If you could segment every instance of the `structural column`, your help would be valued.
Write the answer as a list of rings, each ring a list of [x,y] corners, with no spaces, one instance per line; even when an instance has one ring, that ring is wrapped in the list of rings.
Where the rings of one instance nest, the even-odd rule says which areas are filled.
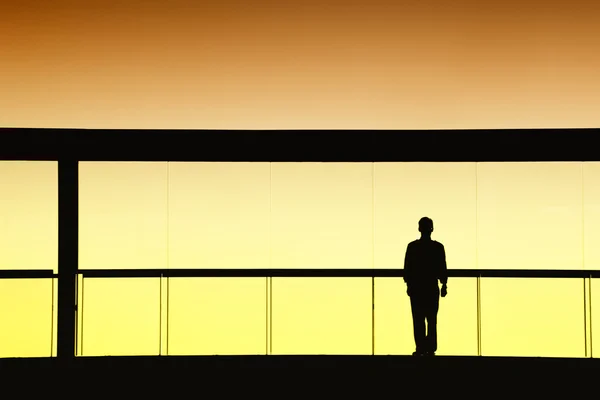
[[[76,301],[77,297],[76,286],[78,266],[78,161],[59,159],[58,165],[58,277],[57,355],[59,359],[70,360],[75,358],[76,332]]]

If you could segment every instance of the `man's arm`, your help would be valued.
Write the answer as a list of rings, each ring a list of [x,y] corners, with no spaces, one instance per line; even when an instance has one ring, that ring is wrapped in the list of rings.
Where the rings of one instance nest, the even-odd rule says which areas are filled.
[[[440,268],[439,279],[442,284],[442,297],[445,297],[447,293],[447,288],[446,288],[448,277],[447,266],[444,246],[440,243]]]
[[[446,285],[448,279],[447,266],[444,246],[440,243],[440,268],[439,279],[442,284],[442,285]]]
[[[413,267],[412,253],[410,243],[407,247],[405,256],[404,265],[404,281],[408,286],[410,283],[411,279],[411,275]]]

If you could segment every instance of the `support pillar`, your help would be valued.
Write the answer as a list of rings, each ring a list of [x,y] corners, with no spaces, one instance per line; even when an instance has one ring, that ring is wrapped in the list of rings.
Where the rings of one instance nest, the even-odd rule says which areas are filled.
[[[78,265],[78,162],[74,160],[66,160],[60,159],[58,165],[58,277],[57,355],[59,359],[67,361],[75,359],[76,349],[76,307],[77,293],[76,288]]]

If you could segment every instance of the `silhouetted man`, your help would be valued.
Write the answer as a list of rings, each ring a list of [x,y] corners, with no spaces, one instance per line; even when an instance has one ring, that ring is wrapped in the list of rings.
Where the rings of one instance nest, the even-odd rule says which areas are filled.
[[[421,232],[421,238],[410,243],[407,248],[404,267],[404,280],[407,285],[407,293],[410,297],[416,350],[412,355],[434,355],[437,348],[437,316],[439,305],[439,298],[440,292],[438,284],[438,280],[442,283],[441,296],[445,297],[447,293],[447,270],[444,246],[440,243],[431,239],[431,234],[433,230],[433,222],[429,217],[424,217],[419,220],[419,232]],[[427,321],[427,332],[425,326],[425,321]]]

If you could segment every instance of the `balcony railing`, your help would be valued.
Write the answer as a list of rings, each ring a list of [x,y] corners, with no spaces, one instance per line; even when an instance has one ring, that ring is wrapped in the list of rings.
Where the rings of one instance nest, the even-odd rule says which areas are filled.
[[[119,355],[246,354],[243,349],[250,349],[247,354],[409,354],[412,343],[412,321],[408,308],[402,269],[176,269],[108,270],[82,270],[78,272],[77,355]],[[438,354],[524,356],[522,344],[511,354],[510,347],[523,341],[533,343],[540,340],[551,340],[554,350],[526,354],[532,356],[593,357],[593,311],[593,306],[592,285],[600,276],[599,270],[467,270],[449,269],[449,296],[441,300],[438,320],[445,319],[438,330],[440,345]],[[215,304],[204,295],[204,302],[194,302],[192,298],[210,286],[196,285],[204,278],[223,278],[223,282],[244,278],[254,282],[251,290],[244,293],[230,293],[224,314],[241,317],[252,327],[246,332],[224,332],[234,338],[238,335],[254,335],[253,344],[228,346],[226,338],[220,338],[218,346],[211,348],[207,336],[220,334],[208,333],[213,327],[199,323],[191,333],[182,331],[191,323],[185,313],[195,309],[211,309],[219,322],[220,303]],[[298,333],[291,339],[290,331],[301,326],[301,322],[294,322],[295,314],[323,313],[319,308],[328,308],[329,317],[348,323],[351,314],[357,321],[349,323],[358,330],[356,343],[352,343],[354,332],[346,331],[346,346],[332,342],[342,329],[332,320],[322,319],[312,323],[327,325],[322,327],[305,326],[306,331],[325,333],[332,330],[330,339],[312,337],[312,347],[306,345],[307,338]],[[48,315],[43,319],[52,323],[48,340],[49,355],[55,355],[56,328],[55,323],[55,288],[58,275],[49,270],[2,270],[0,279],[40,279],[49,281]],[[492,310],[482,299],[486,294],[485,282],[493,282],[496,286],[506,278],[527,280],[527,285],[503,291],[501,302],[509,304],[502,312]],[[535,304],[510,304],[510,299],[532,286],[534,281],[546,279],[552,287],[545,291],[547,300],[553,300],[544,310],[535,310]],[[146,343],[145,347],[135,343],[135,332],[127,333],[127,326],[117,326],[124,316],[117,316],[111,321],[111,307],[116,314],[127,308],[130,317],[157,328],[157,332],[140,334],[156,337],[155,345]],[[325,291],[342,291],[343,304],[310,306],[311,298],[322,296],[324,286],[310,288],[304,278],[316,278],[312,282],[341,278],[345,283],[325,287]],[[121,278],[139,278],[145,282],[155,282],[155,299],[147,301],[136,291],[133,279],[124,281],[120,291],[98,285],[99,281],[112,282]],[[500,343],[498,333],[492,331],[504,323],[518,326],[525,321],[523,326],[520,338],[506,337],[506,344]],[[532,314],[546,313],[545,319],[562,328],[564,332],[547,331],[544,322],[528,322],[523,319],[523,309],[529,309]],[[185,280],[187,284],[187,301],[173,300]],[[461,342],[459,346],[442,339],[449,336]],[[393,335],[400,333],[398,339],[404,343],[398,346]],[[502,291],[497,287],[487,290],[496,294]],[[229,325],[243,329],[242,325],[230,321]],[[134,345],[129,353],[127,346],[128,340]],[[232,314],[232,306],[242,307]],[[246,313],[261,321],[253,322]],[[10,331],[12,327],[4,325],[3,330]],[[455,305],[448,308],[446,304],[454,301]],[[132,329],[141,333],[142,326]],[[347,286],[350,281],[361,284]],[[392,319],[396,326],[389,328]],[[463,299],[456,303],[455,297]],[[447,323],[456,319],[456,324]]]

